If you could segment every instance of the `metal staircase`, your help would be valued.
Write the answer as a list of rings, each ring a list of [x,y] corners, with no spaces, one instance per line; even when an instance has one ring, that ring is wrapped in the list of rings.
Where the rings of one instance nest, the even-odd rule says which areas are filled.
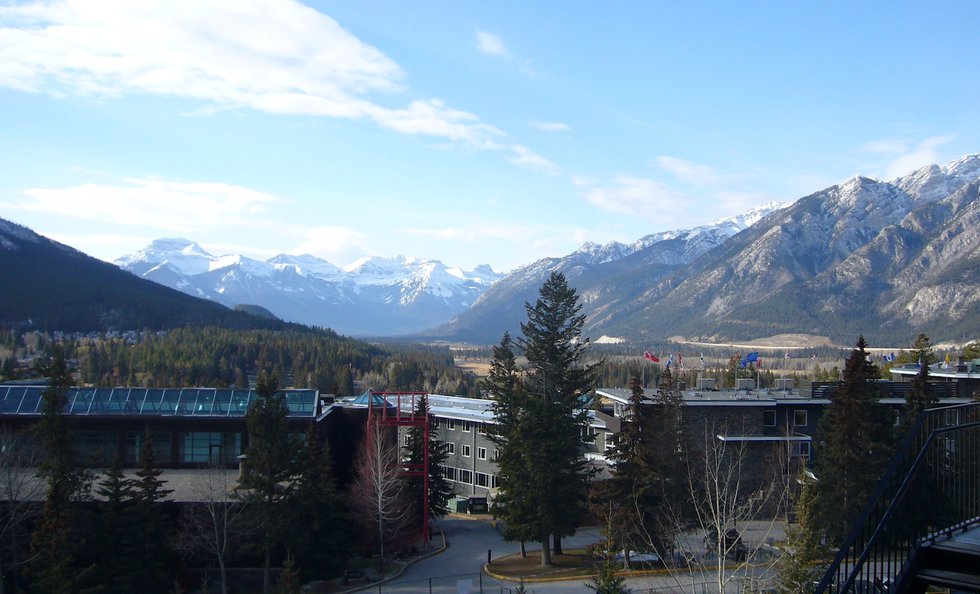
[[[816,588],[816,593],[903,594],[921,594],[929,586],[959,591],[980,593],[980,402],[924,410],[903,442],[861,517]]]

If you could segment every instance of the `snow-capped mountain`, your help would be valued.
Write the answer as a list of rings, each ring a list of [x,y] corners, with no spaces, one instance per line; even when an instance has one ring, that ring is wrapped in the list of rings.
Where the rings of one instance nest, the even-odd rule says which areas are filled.
[[[346,334],[365,335],[395,335],[412,333],[444,322],[470,306],[482,292],[502,277],[486,265],[470,271],[447,267],[439,261],[407,258],[365,258],[343,269],[313,256],[280,254],[264,262],[236,254],[215,256],[187,239],[159,239],[137,253],[115,260],[117,265],[138,275],[195,296],[207,298],[229,306],[250,304],[262,306],[284,320],[327,327]]]
[[[919,332],[951,339],[975,338],[980,329],[980,155],[968,155],[942,166],[931,165],[887,182],[859,176],[802,198],[782,209],[775,205],[726,221],[691,230],[655,235],[632,244],[588,245],[564,258],[544,259],[516,271],[489,289],[472,308],[432,333],[436,336],[497,341],[505,329],[514,332],[523,316],[522,304],[534,298],[536,289],[552,270],[562,270],[582,298],[586,334],[647,341],[679,335],[716,340],[749,339],[784,333],[804,333],[828,336],[849,345],[861,334],[877,340],[905,340]]]
[[[525,319],[524,302],[534,302],[538,289],[553,271],[561,271],[578,290],[586,312],[594,316],[606,307],[604,303],[615,295],[631,294],[647,284],[688,264],[763,218],[786,207],[784,203],[771,202],[754,208],[744,213],[695,228],[661,232],[645,236],[629,244],[613,242],[602,245],[587,243],[573,253],[560,258],[545,258],[515,270],[485,292],[470,310],[465,311],[447,324],[432,331],[432,335],[495,343],[504,330],[517,331],[521,320]],[[645,271],[638,274],[631,272],[641,268]]]

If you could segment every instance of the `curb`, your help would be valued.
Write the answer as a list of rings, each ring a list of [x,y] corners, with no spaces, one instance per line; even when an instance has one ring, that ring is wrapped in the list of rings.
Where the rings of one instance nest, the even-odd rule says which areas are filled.
[[[347,594],[364,591],[371,589],[401,577],[409,567],[423,560],[444,552],[448,548],[449,544],[444,531],[439,526],[439,533],[442,537],[443,543],[440,548],[410,561],[405,564],[399,571],[392,575],[380,580],[354,588],[335,592],[334,594]]]
[[[484,564],[483,571],[486,575],[494,579],[506,581],[521,582],[528,584],[535,583],[564,582],[592,579],[593,574],[589,574],[574,576],[542,577],[524,577],[499,574],[490,569],[490,564]],[[637,570],[616,570],[616,576],[624,578],[629,578],[662,575],[668,575],[675,573],[693,574],[701,572],[701,569],[680,568],[661,568],[659,569]],[[768,567],[768,564],[761,563],[759,564],[747,564],[748,568]]]

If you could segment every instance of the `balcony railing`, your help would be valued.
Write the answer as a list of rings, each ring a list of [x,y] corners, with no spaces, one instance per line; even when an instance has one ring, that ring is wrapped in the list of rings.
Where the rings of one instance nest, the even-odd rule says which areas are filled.
[[[980,402],[926,410],[922,413],[904,440],[866,508],[817,587],[817,594],[882,591],[907,567],[910,556],[918,543],[953,533],[977,521],[980,516]]]

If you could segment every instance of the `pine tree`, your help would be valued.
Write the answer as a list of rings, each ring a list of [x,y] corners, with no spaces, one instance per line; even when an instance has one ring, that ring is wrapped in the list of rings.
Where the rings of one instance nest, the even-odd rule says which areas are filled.
[[[778,568],[778,593],[783,594],[798,594],[812,591],[816,582],[821,578],[824,572],[823,566],[829,554],[822,541],[822,532],[817,524],[817,518],[815,514],[815,486],[806,468],[802,466],[798,478],[800,487],[795,504],[796,524],[787,528],[787,544],[788,552],[780,560]]]
[[[913,353],[917,354],[918,372],[911,381],[911,389],[906,397],[906,404],[903,416],[904,420],[903,424],[907,429],[913,425],[923,411],[938,404],[940,400],[929,385],[929,362],[935,358],[933,354],[929,339],[925,334],[920,334],[916,341]]]
[[[815,505],[818,524],[825,529],[830,542],[839,543],[848,534],[874,490],[889,459],[893,442],[891,415],[887,409],[878,402],[879,393],[874,381],[878,376],[878,369],[868,358],[865,341],[862,335],[846,361],[841,384],[831,397],[831,401],[821,422],[822,444],[816,466],[816,474],[819,480]]]
[[[438,437],[436,418],[428,414],[427,396],[421,395],[416,403],[415,416],[426,415],[429,432],[428,444],[425,443],[425,429],[420,426],[411,426],[408,431],[408,441],[404,449],[406,466],[421,469],[424,461],[424,449],[428,448],[428,502],[422,502],[423,477],[419,475],[407,475],[408,489],[415,499],[415,512],[420,521],[423,516],[423,505],[427,505],[429,518],[434,518],[443,516],[454,491],[443,471],[448,454],[447,446]]]
[[[262,526],[261,546],[263,551],[263,594],[271,592],[271,566],[273,550],[280,541],[284,517],[282,504],[290,500],[295,486],[296,467],[294,453],[297,449],[290,437],[287,422],[288,410],[284,395],[278,391],[278,378],[274,373],[271,377],[262,371],[258,378],[256,388],[256,399],[245,416],[249,443],[246,452],[246,469],[238,485],[244,497],[258,508]]]
[[[518,421],[527,429],[522,433],[529,449],[525,452],[530,472],[538,488],[534,503],[542,545],[542,565],[551,565],[551,558],[548,543],[552,538],[553,553],[562,554],[561,537],[573,534],[584,512],[588,485],[586,463],[580,454],[582,436],[588,427],[589,418],[584,399],[593,387],[599,364],[585,365],[582,360],[589,343],[588,339],[582,340],[581,334],[585,321],[575,290],[569,286],[563,273],[553,272],[539,291],[539,297],[534,304],[525,304],[529,321],[521,324],[522,337],[517,341],[530,366],[524,419]]]
[[[101,507],[96,528],[95,543],[97,550],[94,577],[97,582],[103,584],[110,591],[125,591],[133,586],[134,581],[126,570],[132,567],[131,559],[134,553],[131,547],[135,543],[129,510],[132,505],[133,493],[131,481],[124,477],[122,456],[117,452],[112,465],[106,472],[103,480],[98,483],[95,492],[104,503]]]
[[[138,579],[135,587],[146,593],[167,592],[173,555],[170,545],[168,522],[162,503],[173,490],[163,488],[166,482],[161,478],[162,472],[156,465],[151,432],[147,427],[143,435],[140,454],[140,466],[132,483],[131,524],[136,541],[130,544],[136,553],[134,572]]]
[[[296,570],[304,580],[322,579],[336,575],[345,565],[350,553],[346,544],[350,526],[344,505],[335,483],[329,446],[325,442],[321,447],[315,428],[311,427],[303,450],[302,471],[298,478],[290,509],[291,534],[290,543]]]
[[[656,466],[654,450],[658,441],[663,440],[665,436],[657,432],[655,426],[655,406],[645,401],[644,392],[639,377],[633,376],[630,386],[631,394],[620,432],[616,434],[613,446],[607,453],[607,457],[613,464],[611,477],[596,488],[600,505],[607,517],[607,539],[612,546],[625,551],[645,549],[651,546],[662,552],[656,514],[663,503],[660,487],[661,476]],[[624,566],[628,568],[629,557],[624,554]]]
[[[76,557],[80,540],[76,502],[87,497],[92,479],[79,463],[68,421],[64,412],[67,404],[67,392],[72,382],[61,347],[56,345],[48,372],[48,385],[42,395],[42,415],[36,426],[36,435],[43,455],[38,470],[48,489],[41,516],[32,539],[33,558],[29,566],[34,592],[57,594],[75,591],[79,576],[70,567]]]
[[[525,542],[537,540],[541,535],[534,507],[535,490],[534,477],[527,460],[527,427],[521,422],[529,405],[527,394],[522,383],[510,334],[505,332],[499,345],[495,345],[488,375],[483,385],[493,402],[492,406],[496,423],[488,427],[488,435],[498,449],[498,491],[492,510],[495,517],[504,520],[504,536],[507,541],[520,541],[523,557]]]

